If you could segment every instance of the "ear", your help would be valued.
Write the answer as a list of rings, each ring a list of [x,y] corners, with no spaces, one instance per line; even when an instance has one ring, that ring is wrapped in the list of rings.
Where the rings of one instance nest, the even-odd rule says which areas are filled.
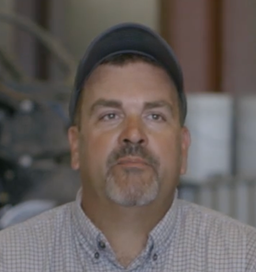
[[[73,126],[68,129],[68,138],[70,147],[71,157],[71,166],[73,170],[78,170],[80,166],[79,155],[79,131],[77,127],[75,126]]]
[[[181,167],[180,174],[183,175],[185,174],[187,169],[187,165],[188,151],[190,146],[191,140],[190,133],[187,127],[183,126],[181,132],[181,156],[182,154],[181,161]]]

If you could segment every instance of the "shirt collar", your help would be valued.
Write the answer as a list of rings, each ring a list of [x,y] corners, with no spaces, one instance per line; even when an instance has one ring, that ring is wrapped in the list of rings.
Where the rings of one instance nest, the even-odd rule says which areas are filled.
[[[166,247],[172,239],[175,232],[175,227],[177,222],[178,206],[178,190],[176,189],[173,201],[171,206],[165,215],[161,220],[150,233],[149,235],[152,239],[154,247],[154,252],[157,253],[165,249],[165,245]]]
[[[81,207],[82,193],[82,189],[80,189],[77,194],[76,200],[73,204],[72,209],[72,219],[74,223],[75,230],[79,237],[80,244],[86,243],[85,244],[89,245],[90,253],[93,256],[98,247],[99,243],[102,239],[102,238],[106,241],[104,234],[96,227],[86,215],[83,211]],[[172,239],[174,233],[175,227],[177,221],[178,205],[177,206],[178,192],[176,188],[174,199],[172,205],[160,222],[156,225],[154,229],[150,232],[147,247],[153,249],[152,254],[159,254],[169,243]],[[145,251],[143,255],[146,253]]]
[[[96,227],[86,215],[82,209],[81,205],[82,197],[82,187],[78,192],[76,197],[76,201],[73,203],[72,210],[72,220],[74,224],[76,234],[77,234],[81,245],[84,246],[89,246],[89,253],[93,256],[96,252],[99,240],[99,237],[104,236],[100,230]]]

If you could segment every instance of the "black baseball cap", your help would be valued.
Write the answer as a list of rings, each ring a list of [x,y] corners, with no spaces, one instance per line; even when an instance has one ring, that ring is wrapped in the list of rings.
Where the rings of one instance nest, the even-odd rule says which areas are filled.
[[[95,68],[102,63],[105,59],[116,55],[125,54],[133,54],[145,56],[155,61],[163,67],[168,72],[174,83],[177,89],[182,113],[182,122],[186,121],[185,120],[187,110],[186,99],[183,88],[183,78],[182,71],[173,51],[167,42],[158,34],[149,28],[143,25],[134,23],[123,23],[114,26],[108,29],[95,38],[88,47],[83,57],[79,63],[75,79],[73,93],[72,91],[69,107],[69,112],[71,124],[74,124],[74,119],[78,100],[82,89],[86,80]]]

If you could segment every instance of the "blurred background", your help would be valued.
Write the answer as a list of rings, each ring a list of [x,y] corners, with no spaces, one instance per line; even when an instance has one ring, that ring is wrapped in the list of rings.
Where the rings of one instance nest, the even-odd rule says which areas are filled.
[[[80,185],[77,173],[71,170],[69,164],[69,152],[66,134],[68,123],[67,107],[77,63],[92,39],[106,28],[121,22],[136,22],[145,24],[157,31],[170,43],[179,59],[184,72],[185,88],[188,99],[188,112],[187,125],[191,131],[192,143],[189,155],[189,166],[187,174],[182,178],[179,190],[180,197],[219,211],[256,227],[256,1],[246,0],[224,0],[220,1],[200,0],[131,0],[127,1],[111,0],[0,0],[0,201],[0,229],[22,221],[45,210],[73,200]]]

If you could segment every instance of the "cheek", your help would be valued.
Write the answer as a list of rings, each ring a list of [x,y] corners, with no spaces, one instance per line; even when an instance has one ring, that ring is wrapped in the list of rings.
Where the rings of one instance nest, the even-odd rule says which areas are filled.
[[[99,168],[105,167],[107,158],[113,149],[116,144],[116,141],[114,136],[109,133],[90,133],[92,134],[87,134],[84,138],[82,150],[81,150],[83,153],[83,157],[85,160],[84,164],[87,164],[87,166],[95,170],[99,170]]]
[[[156,154],[159,156],[160,160],[160,165],[164,172],[175,172],[173,171],[180,167],[181,161],[181,142],[178,136],[170,133],[171,134],[165,135],[159,135],[159,137],[157,137],[157,140],[153,146]]]

